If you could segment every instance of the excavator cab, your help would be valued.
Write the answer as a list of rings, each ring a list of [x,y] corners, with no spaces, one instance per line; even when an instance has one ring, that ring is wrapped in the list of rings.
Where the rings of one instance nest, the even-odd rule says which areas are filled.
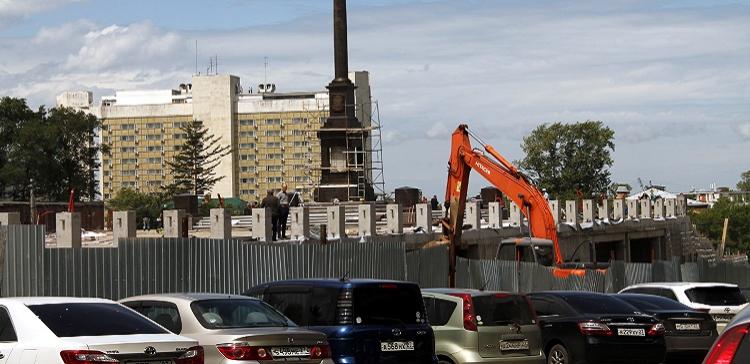
[[[554,248],[554,244],[552,240],[537,238],[524,237],[522,238],[515,238],[503,239],[500,244],[495,259],[502,260],[527,262],[531,262],[547,266],[553,266],[555,263]]]

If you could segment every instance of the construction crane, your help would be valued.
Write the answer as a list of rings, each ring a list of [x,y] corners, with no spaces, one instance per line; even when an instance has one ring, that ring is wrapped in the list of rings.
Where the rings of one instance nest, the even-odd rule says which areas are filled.
[[[457,248],[462,244],[461,240],[470,171],[474,170],[502,192],[519,207],[527,219],[529,227],[529,237],[525,239],[513,239],[513,245],[530,247],[533,255],[541,247],[551,247],[554,258],[549,260],[549,265],[554,265],[554,274],[558,277],[566,277],[572,275],[584,275],[589,267],[576,263],[565,263],[558,242],[557,227],[547,201],[542,192],[522,173],[492,147],[470,132],[467,125],[461,123],[452,135],[448,177],[445,200],[449,202],[449,216],[442,220],[443,232],[449,242],[449,285],[455,288],[455,279]],[[484,149],[474,149],[469,138],[475,139]]]

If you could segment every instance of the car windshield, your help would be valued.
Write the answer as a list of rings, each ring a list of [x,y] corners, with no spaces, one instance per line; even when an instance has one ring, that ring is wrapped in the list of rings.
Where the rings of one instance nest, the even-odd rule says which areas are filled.
[[[154,334],[164,334],[168,332],[144,317],[126,307],[112,303],[63,303],[55,304],[28,305],[28,308],[58,337],[100,336],[119,335]]]
[[[686,290],[685,292],[687,296],[692,302],[702,304],[714,306],[741,305],[747,303],[747,299],[742,294],[738,287],[734,287],[717,286],[713,287],[699,287]]]
[[[669,299],[655,296],[643,295],[631,295],[623,294],[621,295],[614,296],[621,299],[643,311],[663,311],[667,310],[674,311],[691,311],[692,309],[676,301]]]
[[[636,312],[636,308],[622,301],[612,297],[604,295],[572,295],[564,297],[565,301],[573,307],[577,311],[581,313],[596,314],[632,314]]]
[[[291,325],[288,319],[270,306],[262,301],[250,299],[212,299],[210,300],[200,300],[191,303],[191,308],[194,314],[203,327],[210,329],[247,328],[258,327],[283,327]]]
[[[526,325],[533,324],[533,316],[528,303],[523,296],[500,293],[501,294],[482,295],[472,297],[477,320],[480,326],[502,326],[511,324]]]
[[[372,285],[356,286],[353,290],[353,303],[355,322],[359,324],[376,324],[397,325],[423,323],[426,318],[423,300],[418,286],[411,284],[384,283]]]

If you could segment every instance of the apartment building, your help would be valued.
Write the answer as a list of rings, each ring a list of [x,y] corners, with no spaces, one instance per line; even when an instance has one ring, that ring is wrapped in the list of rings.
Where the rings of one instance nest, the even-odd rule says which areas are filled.
[[[239,197],[247,201],[260,201],[268,188],[278,188],[285,183],[302,194],[306,200],[311,200],[320,181],[321,167],[321,152],[318,131],[328,116],[328,92],[277,92],[273,84],[253,86],[244,92],[239,77],[229,75],[198,75],[192,77],[191,83],[179,85],[178,89],[118,91],[112,96],[103,96],[99,105],[84,105],[88,96],[79,91],[65,92],[58,97],[58,105],[75,107],[92,113],[101,119],[103,126],[100,135],[101,141],[110,146],[110,153],[101,156],[100,189],[105,200],[112,197],[121,188],[130,188],[143,192],[155,192],[173,181],[167,162],[173,159],[184,143],[184,135],[180,128],[188,121],[199,120],[225,145],[232,145],[232,153],[222,158],[215,172],[224,178],[206,193],[220,194],[224,197]],[[351,72],[350,77],[357,87],[355,98],[358,105],[358,116],[366,127],[371,127],[371,114],[369,76],[368,72]],[[364,171],[368,177],[373,175],[371,171]],[[364,143],[369,146],[373,144],[369,139]]]

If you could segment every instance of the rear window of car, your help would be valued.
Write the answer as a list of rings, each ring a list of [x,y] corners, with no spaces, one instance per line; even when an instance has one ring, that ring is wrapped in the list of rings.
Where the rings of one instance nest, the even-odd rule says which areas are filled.
[[[581,313],[598,314],[632,314],[638,310],[631,305],[627,303],[612,297],[603,295],[572,295],[564,297],[565,301],[577,311]]]
[[[169,332],[130,309],[117,304],[103,303],[62,303],[54,304],[28,305],[28,308],[58,337],[100,336],[117,335],[158,334],[164,334]]]
[[[290,324],[288,319],[269,305],[259,300],[247,299],[213,299],[196,301],[191,303],[191,310],[204,328],[211,329],[250,328],[257,327],[286,327]]]
[[[409,284],[384,283],[371,285],[356,286],[353,290],[353,315],[356,324],[379,324],[392,325],[426,323],[426,315],[421,293],[418,286]]]
[[[477,321],[480,326],[503,326],[514,323],[520,325],[529,325],[534,323],[534,316],[527,301],[523,296],[503,294],[472,296]]]
[[[717,286],[715,287],[698,287],[686,290],[685,292],[690,301],[696,303],[714,306],[741,305],[747,303],[747,299],[742,294],[738,287],[727,287]]]
[[[686,311],[691,311],[691,308],[673,300],[661,297],[642,295],[635,296],[623,295],[617,295],[616,297],[623,300],[641,310],[648,311],[661,311],[665,310]]]

